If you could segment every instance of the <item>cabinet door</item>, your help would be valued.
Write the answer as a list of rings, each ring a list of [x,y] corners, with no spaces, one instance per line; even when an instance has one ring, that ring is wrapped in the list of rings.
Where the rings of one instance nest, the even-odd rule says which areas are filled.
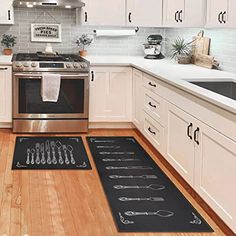
[[[235,142],[208,126],[200,122],[199,122],[198,126],[200,129],[198,137],[199,141],[199,145],[196,145],[195,152],[195,188],[200,195],[232,229],[236,233],[236,206],[235,202],[236,196],[236,190],[235,186],[236,180],[236,173],[235,169],[236,165],[236,142]],[[236,131],[236,127],[232,127]]]
[[[153,27],[157,27],[162,26],[162,0],[149,0],[145,1],[135,0],[127,0],[127,25],[134,26]]]
[[[132,121],[132,69],[130,68],[115,67],[110,69],[110,77],[108,87],[107,108],[107,115],[108,121],[121,122],[123,121],[128,122]]]
[[[87,0],[82,0],[85,4],[85,6],[82,10],[82,24],[92,25],[113,26],[125,26],[126,22],[126,13],[125,11],[126,7],[125,0],[118,0],[114,1],[108,0],[101,0],[97,1]]]
[[[92,74],[91,73],[90,84],[90,98],[89,105],[90,103],[89,110],[89,121],[91,122],[102,121],[106,121],[107,113],[107,99],[109,92],[109,86],[108,88],[109,82],[109,71],[103,68],[91,68]]]
[[[0,66],[0,122],[12,122],[12,78],[11,67],[7,66]]]
[[[164,0],[163,15],[163,25],[167,27],[201,27],[205,25],[205,16],[206,16],[205,12],[206,4],[205,0],[197,0],[199,1],[193,0]]]
[[[5,1],[7,0],[0,0],[1,9],[0,14],[0,24],[14,24],[14,14],[13,9],[12,2],[11,0]]]
[[[133,106],[132,112],[133,110],[133,122],[138,129],[141,130],[142,130],[143,124],[142,126],[143,120],[143,87],[142,76],[142,72],[135,69],[133,69]]]
[[[166,146],[167,150],[166,151],[166,157],[170,163],[190,185],[193,185],[194,169],[194,148],[193,139],[191,139],[192,135],[194,121],[195,121],[193,117],[183,111],[175,106],[167,102],[167,116],[166,121],[167,119],[166,130],[166,137],[165,139],[167,143]]]
[[[208,0],[207,3],[207,22],[206,26],[209,27],[223,27],[228,26],[229,22],[228,19],[228,14],[229,0]]]

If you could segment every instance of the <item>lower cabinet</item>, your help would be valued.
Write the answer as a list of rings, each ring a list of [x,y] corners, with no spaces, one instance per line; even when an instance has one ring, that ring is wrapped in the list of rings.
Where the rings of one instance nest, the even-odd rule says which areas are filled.
[[[194,188],[199,194],[232,229],[236,233],[236,190],[235,186],[236,180],[236,173],[235,169],[236,165],[236,142],[228,138],[210,127],[199,121],[198,120],[197,125],[199,129],[198,139],[199,145],[196,145],[195,152],[195,183]]]
[[[166,150],[165,155],[166,153],[166,158],[170,163],[192,187],[194,182],[194,155],[193,130],[193,126],[196,120],[188,114],[171,103],[167,102],[166,105],[166,130],[165,134]]]
[[[90,88],[90,107],[89,122],[131,122],[132,118],[132,69],[128,67],[94,67],[91,69]]]
[[[0,66],[0,123],[7,123],[12,122],[12,68],[9,66]]]

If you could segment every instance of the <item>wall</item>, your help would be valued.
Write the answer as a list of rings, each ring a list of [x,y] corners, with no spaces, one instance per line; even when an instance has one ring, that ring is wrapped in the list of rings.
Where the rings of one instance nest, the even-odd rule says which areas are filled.
[[[236,29],[204,29],[205,34],[204,35],[211,38],[210,56],[211,55],[213,55],[220,63],[220,69],[223,70],[231,72],[236,73]],[[168,55],[170,55],[171,48],[171,44],[174,40],[175,38],[179,36],[191,41],[192,37],[193,36],[197,34],[201,29],[197,29],[189,28],[191,29],[184,28],[186,29],[166,29],[165,32],[165,37],[166,41],[165,46],[165,50]]]
[[[30,23],[62,23],[62,43],[52,43],[54,50],[63,53],[68,53],[79,52],[75,42],[78,36],[84,33],[92,34],[94,29],[98,29],[99,27],[78,26],[75,24],[76,20],[75,10],[55,9],[41,9],[15,8],[15,24],[12,26],[0,26],[0,35],[5,33],[9,34],[13,34],[17,36],[17,44],[14,49],[14,52],[32,52],[44,50],[46,43],[35,43],[30,42]],[[117,38],[96,38],[93,44],[88,49],[89,54],[98,54],[107,55],[111,54],[122,55],[143,55],[143,49],[142,44],[145,43],[147,36],[153,33],[162,33],[163,30],[155,28],[140,28],[140,30],[136,36]]]

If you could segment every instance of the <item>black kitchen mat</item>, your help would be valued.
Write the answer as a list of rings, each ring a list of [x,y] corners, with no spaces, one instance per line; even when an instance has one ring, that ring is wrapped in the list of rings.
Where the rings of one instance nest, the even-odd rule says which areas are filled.
[[[111,208],[119,232],[213,232],[212,229],[171,181],[133,137],[88,137],[87,140],[95,162],[102,184]]]
[[[17,137],[15,146],[14,155],[12,166],[12,169],[50,169],[92,169],[81,137]]]

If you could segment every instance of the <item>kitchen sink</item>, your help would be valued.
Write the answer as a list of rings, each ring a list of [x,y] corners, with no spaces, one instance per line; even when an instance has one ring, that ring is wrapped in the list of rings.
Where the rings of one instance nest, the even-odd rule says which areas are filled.
[[[187,81],[189,82],[196,85],[209,90],[211,91],[219,94],[225,96],[234,100],[236,100],[236,82],[232,81]]]

